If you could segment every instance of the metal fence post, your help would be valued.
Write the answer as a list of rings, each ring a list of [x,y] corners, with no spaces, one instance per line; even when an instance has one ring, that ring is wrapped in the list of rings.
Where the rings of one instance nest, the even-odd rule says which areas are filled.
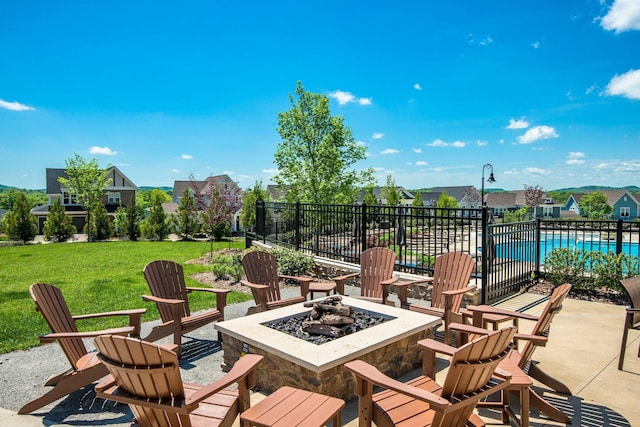
[[[485,305],[488,298],[488,291],[487,287],[488,281],[488,263],[489,251],[490,249],[487,244],[488,240],[488,209],[485,205],[482,208],[482,260],[481,287],[481,303]]]
[[[623,222],[622,219],[618,219],[616,226],[616,255],[618,255],[622,253],[622,238],[623,240],[622,231]]]
[[[300,223],[301,225],[300,216],[300,203],[301,202],[297,201],[295,207],[294,229],[295,231],[295,250],[298,251],[300,250]]]
[[[260,240],[261,235],[263,243],[266,243],[266,234],[265,230],[266,226],[265,221],[265,202],[260,200],[256,201],[256,240]]]
[[[361,242],[361,252],[367,249],[367,245],[367,205],[364,201],[361,206]]]
[[[535,243],[536,247],[535,258],[535,274],[536,280],[540,275],[540,271],[541,249],[541,224],[542,220],[538,217],[536,221],[535,235],[535,239],[536,239]]]

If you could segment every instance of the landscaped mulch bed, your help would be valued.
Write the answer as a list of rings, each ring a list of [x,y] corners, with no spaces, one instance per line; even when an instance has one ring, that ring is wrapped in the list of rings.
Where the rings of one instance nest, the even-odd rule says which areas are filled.
[[[573,287],[567,298],[618,305],[628,305],[629,301],[624,293],[609,292],[605,289],[592,290],[578,289]],[[541,280],[526,290],[529,292],[544,295],[550,295],[554,288],[553,284],[545,280]]]

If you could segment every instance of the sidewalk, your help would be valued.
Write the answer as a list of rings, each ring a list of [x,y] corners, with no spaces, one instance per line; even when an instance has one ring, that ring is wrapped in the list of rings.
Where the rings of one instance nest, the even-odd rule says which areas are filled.
[[[640,391],[640,360],[637,356],[640,334],[631,332],[623,371],[617,371],[617,361],[624,318],[625,307],[567,299],[562,312],[554,319],[548,347],[537,349],[534,357],[549,374],[562,380],[574,392],[573,396],[558,395],[541,386],[535,389],[572,417],[574,426],[640,426],[640,407],[636,404]],[[3,392],[0,398],[0,426],[28,426],[100,425],[118,427],[128,426],[132,416],[127,407],[96,398],[92,387],[87,387],[28,416],[17,416],[15,412],[25,401],[42,393],[42,385],[48,376],[66,368],[66,360],[56,344],[37,347],[26,352],[14,352],[0,356],[0,375]],[[212,325],[190,334],[197,340],[185,342],[185,356],[181,362],[182,373],[185,381],[203,384],[210,382],[221,375],[222,354],[216,341],[210,339],[216,335]],[[343,411],[344,426],[357,426],[357,401],[351,401]],[[228,306],[227,318],[243,316],[251,302]],[[498,413],[482,410],[481,415],[489,425],[502,425]],[[530,426],[553,426],[564,425],[543,419],[533,411]],[[526,312],[536,314],[542,310],[543,304],[539,304]],[[527,332],[531,326],[529,322],[521,321],[521,330]],[[252,400],[257,401],[264,396],[255,392]],[[149,328],[151,324],[144,324],[143,332]],[[349,294],[356,292],[358,288],[348,290]],[[442,369],[438,374],[438,379],[442,378]]]

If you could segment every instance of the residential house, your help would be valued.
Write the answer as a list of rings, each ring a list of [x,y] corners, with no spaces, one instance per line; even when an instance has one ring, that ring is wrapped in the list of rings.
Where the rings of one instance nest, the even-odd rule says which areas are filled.
[[[506,192],[493,192],[485,194],[485,200],[486,204],[491,210],[492,214],[498,217],[502,217],[506,211],[515,211],[527,206],[526,194],[526,190],[517,190]],[[563,205],[550,197],[543,193],[542,196],[542,203],[537,206],[533,215],[536,218],[560,218]]]
[[[622,190],[598,190],[590,192],[578,194],[571,194],[568,199],[564,207],[566,210],[570,210],[583,217],[583,213],[580,208],[579,204],[582,198],[597,191],[604,194],[607,200],[607,204],[614,207],[609,219],[617,220],[630,221],[640,217],[640,195],[632,193],[624,189]]]
[[[461,208],[479,208],[481,205],[481,197],[477,190],[474,186],[452,186],[448,187],[435,187],[431,189],[432,193],[441,195],[443,192],[456,199],[457,202]],[[437,203],[439,196],[435,199]]]
[[[516,202],[516,196],[517,196],[515,192],[493,192],[485,194],[485,201],[486,205],[491,211],[492,215],[498,217],[502,217],[506,211],[515,211],[519,209],[519,208]]]
[[[401,186],[395,186],[400,196],[400,205],[407,206],[411,206],[411,205],[415,196],[407,190]],[[386,205],[387,199],[383,196],[385,187],[376,186],[372,188],[373,194],[378,202],[377,201],[378,205]],[[365,196],[369,190],[365,188],[360,190],[356,200],[357,203],[363,203]]]
[[[86,212],[82,206],[72,197],[67,188],[58,181],[58,178],[69,178],[65,169],[53,168],[46,168],[46,191],[48,199],[47,204],[35,207],[30,211],[37,217],[38,234],[42,234],[43,227],[51,206],[59,199],[62,205],[65,209],[65,214],[71,217],[73,225],[77,228],[78,232],[82,232],[86,223]],[[111,166],[107,172],[107,177],[109,184],[104,192],[103,202],[109,216],[114,219],[117,208],[121,206],[126,207],[132,200],[135,201],[137,186],[128,178],[115,166]]]
[[[227,175],[223,174],[224,175],[210,176],[203,181],[174,181],[172,196],[172,203],[164,205],[165,211],[168,215],[176,212],[178,204],[180,205],[185,189],[189,189],[192,195],[199,201],[207,207],[211,201],[210,197],[216,187],[227,203],[239,207],[233,215],[231,223],[231,233],[237,233],[241,231],[240,221],[242,197],[242,191],[238,184]]]

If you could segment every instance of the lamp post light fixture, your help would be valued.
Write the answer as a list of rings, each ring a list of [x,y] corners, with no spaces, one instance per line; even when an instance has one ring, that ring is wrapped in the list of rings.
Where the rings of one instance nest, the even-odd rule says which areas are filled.
[[[490,171],[489,178],[488,176],[487,182],[492,183],[496,182],[495,177],[494,179],[493,166],[488,163],[483,165],[482,170],[482,174],[481,195],[481,207],[484,207],[486,204],[484,200],[484,196],[485,176],[485,169],[489,169]]]

